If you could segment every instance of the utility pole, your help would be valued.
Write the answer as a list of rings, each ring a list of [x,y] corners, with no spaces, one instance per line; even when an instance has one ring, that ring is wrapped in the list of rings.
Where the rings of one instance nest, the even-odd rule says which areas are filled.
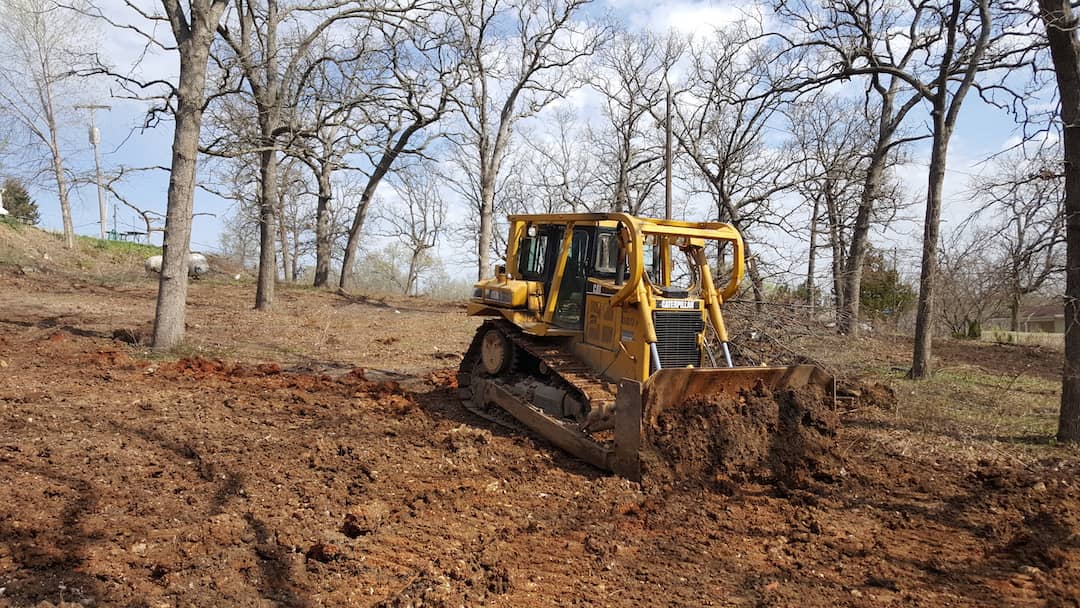
[[[90,119],[89,140],[94,150],[96,173],[96,180],[99,206],[100,220],[100,238],[105,241],[106,237],[106,217],[107,213],[105,205],[99,153],[100,133],[96,126],[96,110],[101,109],[110,110],[112,106],[96,104],[90,104],[88,105],[76,105],[75,108],[80,109],[88,109],[90,112]]]
[[[673,187],[672,180],[672,96],[670,84],[668,82],[667,86],[665,110],[665,219],[672,219],[672,191]]]

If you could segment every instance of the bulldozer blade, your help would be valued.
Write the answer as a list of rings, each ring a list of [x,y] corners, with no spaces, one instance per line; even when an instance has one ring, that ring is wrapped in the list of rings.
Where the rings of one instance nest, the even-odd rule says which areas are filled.
[[[640,481],[641,476],[639,451],[642,439],[642,383],[624,378],[620,383],[616,398],[614,435],[615,440],[614,455],[611,469],[617,474],[633,481]]]
[[[616,402],[614,455],[610,467],[615,473],[634,481],[641,481],[642,472],[640,451],[644,440],[644,430],[647,425],[653,425],[664,410],[679,406],[695,396],[711,396],[727,394],[736,397],[740,392],[753,389],[759,385],[771,390],[787,388],[797,389],[809,386],[821,387],[830,400],[835,400],[835,381],[832,375],[818,367],[809,364],[783,367],[708,368],[680,368],[664,369],[655,373],[644,383],[624,379],[620,384]]]
[[[809,365],[795,365],[783,367],[700,368],[665,369],[655,372],[643,385],[643,419],[649,423],[655,423],[661,412],[671,407],[680,405],[695,396],[727,395],[736,396],[741,392],[752,389],[759,385],[772,390],[787,388],[797,389],[809,386],[818,386],[824,390],[829,399],[835,399],[835,381],[832,375],[817,366]]]

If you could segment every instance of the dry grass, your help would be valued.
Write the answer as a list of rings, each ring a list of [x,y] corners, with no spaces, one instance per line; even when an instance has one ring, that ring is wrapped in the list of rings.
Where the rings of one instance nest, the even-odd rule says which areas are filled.
[[[143,266],[146,257],[162,253],[159,247],[121,241],[110,241],[82,236],[78,237],[74,249],[65,249],[62,235],[26,225],[0,224],[0,266],[12,266],[24,273],[45,273],[66,279],[77,280],[104,286],[121,285],[138,279],[146,275]]]
[[[984,333],[981,340],[989,342],[1009,344],[1034,345],[1050,348],[1060,351],[1064,351],[1064,338],[1063,334],[1039,332],[1015,332],[1000,330],[995,330]]]
[[[893,409],[861,408],[847,424],[852,440],[872,443],[900,456],[915,457],[930,461],[944,457],[974,464],[992,455],[1026,466],[1035,461],[1062,456],[1064,452],[1077,452],[1056,445],[1055,438],[1061,384],[1047,379],[1022,374],[1013,376],[989,373],[976,367],[956,366],[938,370],[930,380],[914,381],[906,379],[902,372],[882,373],[878,378],[896,391],[897,403]]]

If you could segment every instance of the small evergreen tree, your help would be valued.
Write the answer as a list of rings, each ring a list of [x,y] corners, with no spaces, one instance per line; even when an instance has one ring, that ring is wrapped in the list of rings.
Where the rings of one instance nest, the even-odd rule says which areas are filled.
[[[31,225],[38,225],[40,218],[37,203],[33,201],[24,185],[16,179],[8,178],[3,184],[3,207],[9,212],[9,216]]]
[[[860,292],[860,305],[869,317],[882,318],[893,318],[910,309],[916,300],[915,290],[901,279],[895,263],[890,264],[880,251],[872,249],[866,255]]]

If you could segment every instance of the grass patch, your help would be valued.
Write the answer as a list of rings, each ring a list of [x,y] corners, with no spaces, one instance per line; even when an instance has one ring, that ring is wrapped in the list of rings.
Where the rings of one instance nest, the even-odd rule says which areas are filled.
[[[28,225],[24,222],[20,220],[9,215],[0,216],[0,225],[7,226],[15,230],[20,230]]]
[[[921,381],[909,381],[899,372],[891,373],[890,383],[897,392],[899,402],[895,415],[911,430],[943,434],[959,440],[986,440],[1016,443],[1050,445],[1055,434],[1060,403],[1060,383],[1028,375],[1005,376],[965,367],[938,370],[932,379]]]
[[[126,257],[131,256],[147,257],[154,255],[160,255],[162,251],[161,247],[127,241],[107,240],[86,236],[78,236],[78,244],[82,246],[113,255]]]
[[[149,347],[152,336],[148,335],[141,338],[146,343],[141,346],[143,350],[138,351],[138,356],[148,361],[174,361],[182,359],[196,359],[194,358],[229,360],[236,358],[235,352],[226,348],[197,343],[192,341],[184,341],[172,349],[160,351]]]

